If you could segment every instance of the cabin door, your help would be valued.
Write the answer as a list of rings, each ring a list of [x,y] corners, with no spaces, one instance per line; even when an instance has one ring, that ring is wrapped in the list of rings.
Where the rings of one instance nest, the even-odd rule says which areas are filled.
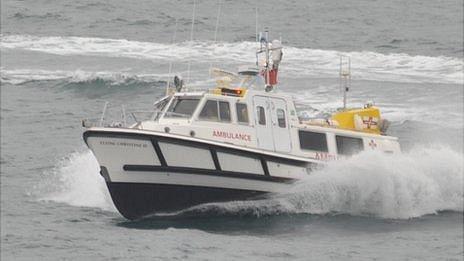
[[[287,112],[287,108],[285,100],[277,98],[269,98],[271,102],[271,107],[272,129],[275,150],[282,152],[290,152],[291,148],[290,135],[290,131]]]
[[[272,131],[271,105],[269,98],[260,96],[253,96],[254,109],[255,127],[256,131],[258,147],[263,149],[270,150],[274,151],[274,139]]]
[[[263,149],[284,152],[288,152],[291,150],[290,133],[286,104],[285,100],[277,98],[273,98],[260,96],[256,96],[253,98],[254,104],[255,122],[255,126],[257,134],[258,147]]]

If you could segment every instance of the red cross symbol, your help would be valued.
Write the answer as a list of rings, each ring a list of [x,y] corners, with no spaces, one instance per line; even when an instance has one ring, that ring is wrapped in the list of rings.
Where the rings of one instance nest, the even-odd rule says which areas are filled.
[[[378,146],[377,145],[374,140],[372,140],[369,142],[369,146],[373,149],[374,149]]]
[[[373,126],[376,126],[377,124],[377,122],[372,118],[374,117],[368,117],[368,119],[367,120],[363,120],[363,124],[366,124],[368,129],[370,129],[372,125]]]

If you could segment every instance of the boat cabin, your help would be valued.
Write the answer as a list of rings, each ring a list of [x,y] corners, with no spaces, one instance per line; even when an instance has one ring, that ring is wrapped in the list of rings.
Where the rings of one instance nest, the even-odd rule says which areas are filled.
[[[296,109],[292,98],[284,94],[243,88],[223,88],[219,87],[209,91],[197,92],[178,92],[164,98],[155,104],[156,113],[151,120],[144,121],[133,127],[148,130],[158,131],[216,141],[274,152],[294,155],[321,160],[333,160],[339,157],[348,156],[364,150],[377,150],[389,153],[400,151],[397,138],[382,135],[376,131],[364,131],[346,127],[343,122],[349,117],[355,118],[363,113],[340,113],[333,116],[344,124],[341,128],[335,120],[302,121],[298,118]],[[372,111],[379,112],[377,108],[365,108]]]

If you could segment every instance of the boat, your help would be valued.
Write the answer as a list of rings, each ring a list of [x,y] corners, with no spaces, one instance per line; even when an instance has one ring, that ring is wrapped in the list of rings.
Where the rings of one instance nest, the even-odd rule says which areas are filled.
[[[205,203],[255,199],[264,197],[271,193],[287,192],[293,183],[310,175],[314,169],[324,165],[330,161],[348,157],[365,150],[379,151],[385,153],[400,153],[398,138],[386,135],[387,121],[381,118],[380,110],[371,102],[360,108],[347,108],[345,94],[344,106],[328,118],[318,119],[300,119],[292,95],[276,90],[279,65],[282,58],[282,46],[278,40],[268,41],[268,34],[264,33],[260,38],[256,66],[240,67],[237,73],[213,68],[211,75],[215,78],[214,86],[206,90],[193,89],[183,82],[181,77],[176,76],[172,86],[168,86],[167,95],[154,104],[153,109],[144,118],[132,113],[133,123],[127,123],[125,109],[122,120],[106,123],[105,114],[108,104],[105,104],[102,115],[98,121],[84,120],[83,139],[99,162],[101,175],[104,179],[115,206],[125,218],[132,220],[155,214],[176,211]],[[349,74],[344,71],[340,74],[346,80],[350,78]]]

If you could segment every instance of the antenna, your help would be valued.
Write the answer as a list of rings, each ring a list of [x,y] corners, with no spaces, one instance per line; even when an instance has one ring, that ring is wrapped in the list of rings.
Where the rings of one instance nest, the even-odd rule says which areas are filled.
[[[255,5],[255,30],[256,42],[259,42],[260,38],[259,40],[258,29],[258,6],[256,2]]]
[[[340,88],[343,88],[343,110],[346,110],[347,98],[347,92],[348,92],[351,85],[351,61],[350,57],[345,55],[341,55],[340,58],[340,67],[339,71],[340,81]]]
[[[221,14],[222,0],[218,0],[218,7],[217,18],[215,27],[214,40],[214,44],[217,40],[217,38],[219,23],[219,19]]]
[[[215,44],[217,42],[217,38],[219,23],[220,16],[221,14],[222,0],[218,0],[218,7],[217,18],[215,27],[214,38],[213,44]],[[211,60],[209,71],[209,75],[211,78],[211,72],[213,63]]]
[[[169,95],[169,91],[171,75],[172,71],[173,64],[172,59],[171,59],[169,63],[168,82],[167,80],[166,89],[166,95]],[[177,32],[178,24],[178,20],[176,17],[175,28],[174,33],[172,39],[171,44],[174,44],[175,42]],[[173,48],[171,48],[171,53],[173,52]]]
[[[195,18],[196,0],[193,0],[193,4],[192,19],[191,27],[190,38],[190,42],[193,42],[193,40],[194,26]],[[187,82],[190,83],[190,71],[191,61],[190,58],[188,62],[187,75]]]

